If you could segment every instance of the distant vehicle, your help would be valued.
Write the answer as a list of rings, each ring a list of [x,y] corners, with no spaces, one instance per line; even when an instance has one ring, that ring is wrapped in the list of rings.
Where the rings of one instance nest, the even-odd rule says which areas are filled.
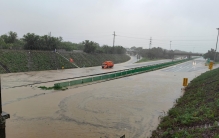
[[[114,65],[115,64],[111,61],[106,61],[102,63],[102,68],[105,68],[103,69],[108,68],[112,68]]]

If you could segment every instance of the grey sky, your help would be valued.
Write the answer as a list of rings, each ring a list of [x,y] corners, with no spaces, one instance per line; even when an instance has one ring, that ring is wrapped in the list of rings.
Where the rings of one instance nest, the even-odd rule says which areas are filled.
[[[103,45],[103,44],[112,45],[113,39],[113,31],[115,31],[117,36],[116,35],[115,45],[121,45],[125,47],[131,47],[133,46],[147,48],[149,47],[149,40],[152,36],[152,47],[159,47],[167,49],[170,49],[170,41],[172,41],[172,49],[176,49],[195,52],[200,52],[204,53],[213,48],[215,49],[216,43],[217,32],[216,28],[219,28],[219,0],[0,0],[0,35],[4,34],[10,31],[17,32],[19,37],[21,37],[28,32],[43,35],[51,32],[53,36],[62,36],[65,41],[69,41],[77,43],[87,40],[91,40]]]

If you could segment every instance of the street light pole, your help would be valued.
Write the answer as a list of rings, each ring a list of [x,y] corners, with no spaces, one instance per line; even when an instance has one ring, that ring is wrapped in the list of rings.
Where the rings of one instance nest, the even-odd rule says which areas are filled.
[[[215,52],[214,59],[214,63],[215,61],[216,56],[217,46],[219,34],[219,28],[215,28],[218,30],[218,34],[217,39]]]

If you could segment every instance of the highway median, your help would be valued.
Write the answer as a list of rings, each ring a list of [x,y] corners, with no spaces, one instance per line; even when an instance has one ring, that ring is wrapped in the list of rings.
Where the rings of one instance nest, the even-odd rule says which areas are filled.
[[[174,61],[170,62],[167,62],[159,64],[152,65],[139,67],[135,68],[128,69],[115,71],[114,72],[97,74],[95,76],[95,74],[91,76],[85,76],[80,78],[74,79],[72,79],[68,81],[57,83],[54,84],[55,87],[61,87],[61,88],[65,87],[82,85],[90,83],[94,83],[102,81],[106,81],[123,77],[128,77],[126,76],[134,75],[147,72],[164,68],[178,64],[188,61],[189,61],[189,59],[185,59],[183,60]]]

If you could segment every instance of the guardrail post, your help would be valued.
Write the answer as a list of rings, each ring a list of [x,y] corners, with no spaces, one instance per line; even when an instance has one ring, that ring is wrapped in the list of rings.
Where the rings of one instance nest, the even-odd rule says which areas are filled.
[[[0,78],[0,105],[1,103],[0,108],[0,138],[6,138],[5,128],[6,120],[6,119],[10,118],[10,115],[2,111],[2,105],[1,90],[1,75]]]

